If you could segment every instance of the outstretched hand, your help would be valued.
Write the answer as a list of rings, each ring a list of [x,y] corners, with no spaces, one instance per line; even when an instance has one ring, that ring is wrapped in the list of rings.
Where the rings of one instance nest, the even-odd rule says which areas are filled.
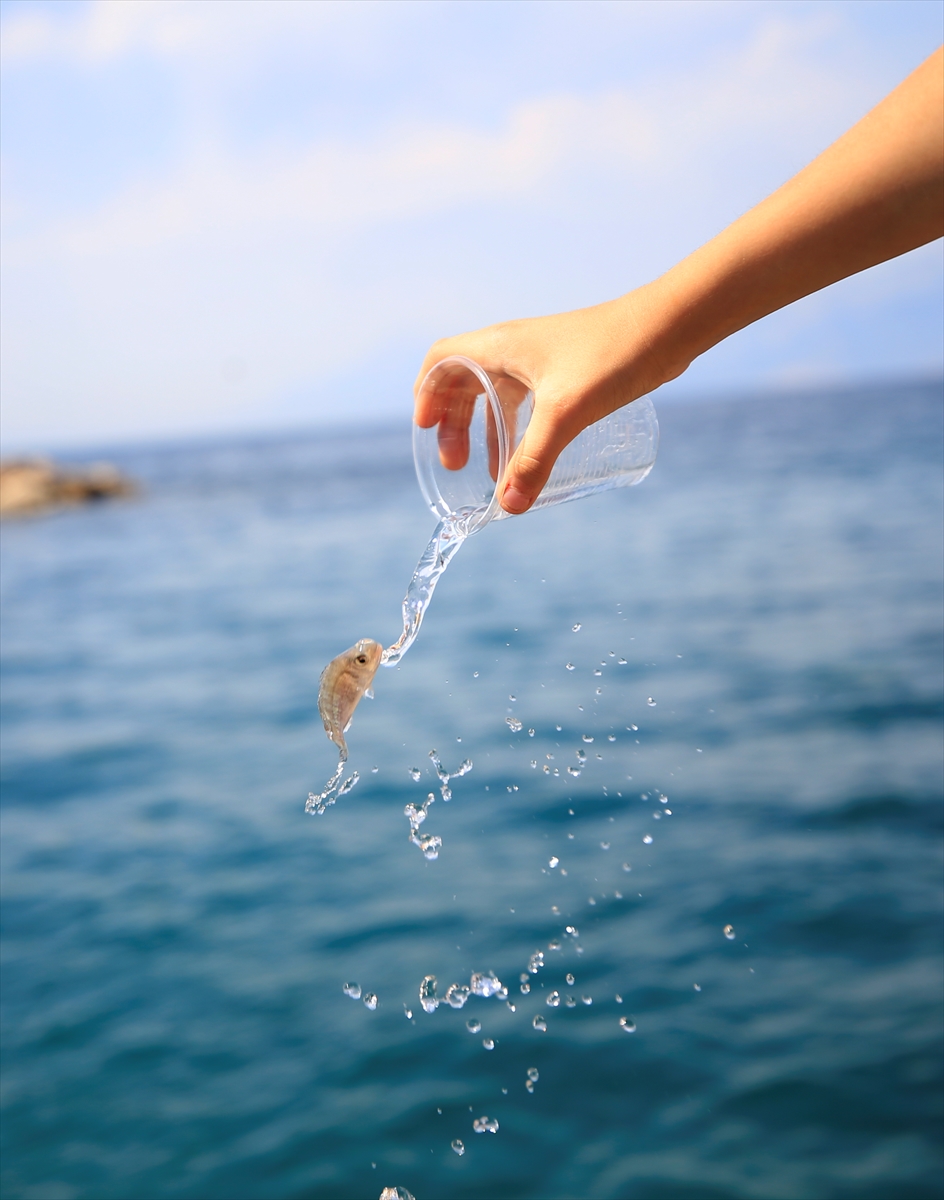
[[[508,322],[437,342],[426,355],[416,383],[415,422],[424,429],[437,425],[442,465],[457,471],[469,459],[468,429],[476,397],[458,377],[440,380],[435,390],[421,387],[428,371],[444,358],[459,354],[479,363],[501,389],[534,392],[534,412],[500,485],[500,503],[508,513],[523,513],[535,502],[563,448],[589,425],[681,374],[697,356],[752,322],[834,282],[938,238],[944,231],[944,52],[940,49],[862,120],[785,185],[659,279],[619,298],[593,307],[552,316]]]

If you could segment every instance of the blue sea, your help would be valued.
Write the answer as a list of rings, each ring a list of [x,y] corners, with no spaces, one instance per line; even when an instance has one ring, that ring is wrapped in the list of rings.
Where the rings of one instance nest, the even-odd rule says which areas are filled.
[[[141,482],[138,498],[5,524],[2,537],[3,1197],[12,1200],[370,1200],[398,1185],[420,1200],[744,1200],[940,1198],[942,1183],[942,387],[934,383],[660,405],[661,457],[644,484],[491,525],[468,540],[441,581],[418,642],[397,669],[381,670],[347,737],[360,784],[321,817],[303,810],[337,763],[315,707],[321,667],[361,636],[394,641],[403,593],[433,525],[413,479],[408,413],[397,426],[102,452]],[[423,977],[468,985],[472,972],[494,973],[509,993],[424,1013],[417,996]],[[435,796],[422,831],[443,838],[434,862],[409,841],[404,806]],[[429,751],[449,770],[473,760],[444,802]],[[342,991],[349,982],[378,997],[375,1011]]]

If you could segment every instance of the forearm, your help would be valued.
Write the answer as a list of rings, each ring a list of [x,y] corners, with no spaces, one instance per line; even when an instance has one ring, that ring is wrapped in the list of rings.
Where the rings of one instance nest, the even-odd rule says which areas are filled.
[[[837,281],[940,237],[944,229],[944,56],[939,50],[860,122],[785,185],[647,288],[652,324],[652,351],[666,380],[680,374],[694,358],[733,333],[772,312]]]

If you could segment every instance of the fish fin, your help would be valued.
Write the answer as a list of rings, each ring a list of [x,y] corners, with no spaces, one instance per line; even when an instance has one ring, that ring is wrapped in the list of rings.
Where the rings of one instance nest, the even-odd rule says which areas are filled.
[[[372,700],[376,697],[372,688],[367,688],[364,694],[368,699]]]

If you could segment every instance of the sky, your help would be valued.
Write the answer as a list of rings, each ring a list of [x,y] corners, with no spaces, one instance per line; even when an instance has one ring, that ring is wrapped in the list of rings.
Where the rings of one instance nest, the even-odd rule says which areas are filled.
[[[492,1],[174,0],[4,0],[0,5],[0,427],[5,453],[409,418],[414,375],[434,339],[505,319],[575,308],[616,296],[659,275],[792,175],[902,81],[942,40],[942,6],[935,0],[771,0]],[[939,242],[809,297],[715,347],[663,392],[680,396],[710,396],[942,373],[942,250]]]

